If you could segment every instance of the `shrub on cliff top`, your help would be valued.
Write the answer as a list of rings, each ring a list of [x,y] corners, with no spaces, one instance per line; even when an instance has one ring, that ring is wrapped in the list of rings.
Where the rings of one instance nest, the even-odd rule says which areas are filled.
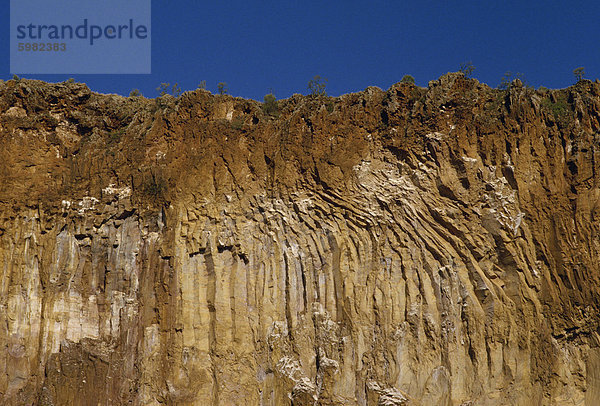
[[[173,85],[171,86],[169,82],[165,83],[161,83],[159,87],[155,88],[159,93],[160,97],[164,96],[170,93],[171,94],[175,97],[179,97],[180,96],[182,91],[181,87],[179,87],[177,82]]]
[[[463,74],[466,78],[469,78],[472,74],[475,69],[475,68],[471,61],[461,63],[460,67],[459,72]]]
[[[182,91],[181,87],[177,85],[179,84],[176,82],[172,87],[172,94],[174,97],[178,97],[181,95]]]
[[[273,116],[278,116],[278,106],[275,95],[272,92],[264,96],[264,102],[262,107],[263,111],[266,115]]]
[[[499,86],[498,84],[498,89],[502,90],[506,90],[510,89],[514,81],[518,79],[524,86],[529,87],[526,81],[523,73],[519,72],[514,74],[510,71],[508,71],[502,76]]]
[[[311,96],[327,96],[326,90],[327,79],[323,78],[319,75],[315,75],[308,83],[307,87]]]
[[[159,92],[159,96],[164,96],[168,94],[168,90],[170,86],[170,83],[161,83],[159,87],[158,87],[155,89]]]
[[[415,84],[415,80],[413,76],[409,75],[404,75],[401,80],[400,83],[409,84],[414,85]]]

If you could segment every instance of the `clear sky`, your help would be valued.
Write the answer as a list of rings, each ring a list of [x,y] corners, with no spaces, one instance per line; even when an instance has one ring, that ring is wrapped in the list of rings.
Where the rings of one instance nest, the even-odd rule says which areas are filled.
[[[295,93],[306,93],[307,82],[316,74],[328,79],[327,92],[334,96],[363,89],[372,85],[386,89],[407,74],[412,75],[421,86],[449,71],[456,71],[462,62],[471,61],[476,68],[473,76],[495,88],[505,71],[522,72],[530,85],[557,88],[569,86],[575,81],[572,72],[575,67],[584,66],[589,79],[600,78],[600,1],[491,1],[487,0],[469,1],[285,1],[242,1],[152,0],[152,75],[22,75],[26,77],[56,82],[72,77],[98,92],[126,94],[136,87],[147,97],[155,97],[160,82],[178,82],[183,90],[195,89],[203,79],[209,90],[216,92],[218,82],[227,82],[230,94],[260,100],[272,88],[278,98],[285,98]],[[0,10],[2,29],[0,78],[9,78],[9,16],[8,1],[4,0],[4,10]]]

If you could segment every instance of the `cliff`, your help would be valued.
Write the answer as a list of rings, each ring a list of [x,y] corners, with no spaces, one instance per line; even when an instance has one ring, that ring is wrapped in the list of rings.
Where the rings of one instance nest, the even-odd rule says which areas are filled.
[[[582,81],[568,89],[536,91],[515,81],[508,90],[493,89],[458,74],[448,74],[422,88],[400,83],[385,91],[375,88],[335,98],[296,96],[278,102],[278,111],[266,114],[258,102],[198,91],[152,99],[97,94],[78,83],[49,84],[29,79],[0,84],[0,403],[10,405],[600,405],[600,83]]]

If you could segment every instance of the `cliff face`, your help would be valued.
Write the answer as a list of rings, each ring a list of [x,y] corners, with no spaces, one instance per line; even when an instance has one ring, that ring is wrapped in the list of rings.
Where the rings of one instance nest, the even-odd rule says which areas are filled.
[[[498,91],[450,73],[422,88],[398,84],[385,91],[374,88],[334,99],[297,96],[279,102],[278,118],[265,116],[259,103],[200,91],[154,100],[93,94],[81,84],[50,84],[27,80],[0,84],[0,403],[8,405],[281,405],[566,405],[600,405],[600,173],[600,84],[586,81],[560,91],[537,92],[514,83],[508,91]]]

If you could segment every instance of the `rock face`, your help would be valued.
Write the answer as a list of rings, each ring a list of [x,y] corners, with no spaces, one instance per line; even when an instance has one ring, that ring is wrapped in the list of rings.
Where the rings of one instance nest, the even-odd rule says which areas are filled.
[[[385,91],[375,88],[333,99],[298,96],[279,102],[277,117],[266,116],[259,103],[200,91],[152,100],[95,94],[79,83],[48,84],[30,80],[0,84],[0,403],[6,405],[549,405],[600,405],[600,84],[582,81],[569,89],[541,92],[514,84],[507,91],[496,90],[457,74],[448,74],[422,88],[400,83]]]

